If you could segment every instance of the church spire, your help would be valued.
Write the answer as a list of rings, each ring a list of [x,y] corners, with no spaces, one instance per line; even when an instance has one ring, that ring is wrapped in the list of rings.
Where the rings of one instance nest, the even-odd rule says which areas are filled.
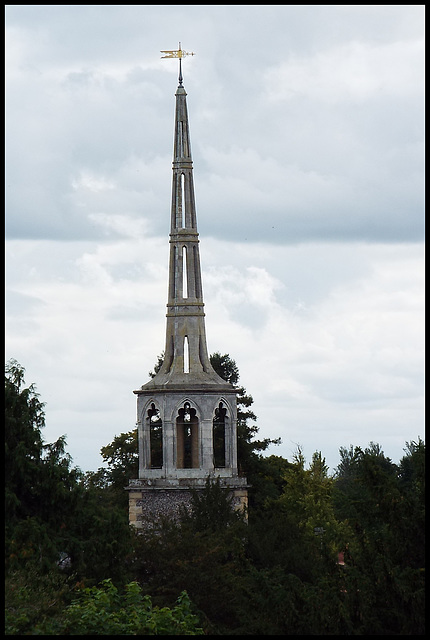
[[[179,85],[176,92],[175,127],[174,141],[171,216],[169,274],[165,351],[162,367],[155,377],[141,388],[169,385],[218,385],[229,386],[213,369],[209,359],[206,341],[205,322],[197,224],[193,179],[193,166],[191,152],[186,96],[186,92],[182,84],[182,74],[180,65],[179,78]],[[163,57],[178,57],[180,62],[182,57],[188,54],[180,49],[178,51],[162,52],[171,54]]]
[[[215,477],[232,498],[233,507],[241,509],[247,505],[247,480],[239,475],[237,456],[237,389],[217,375],[210,363],[206,342],[204,310],[190,140],[186,96],[180,68],[176,95],[170,237],[170,252],[165,353],[161,368],[151,380],[136,391],[139,459],[139,478],[129,480],[129,522],[141,530],[154,517],[179,513],[180,505],[190,506],[191,490],[202,490],[209,477]],[[180,49],[167,57],[181,58],[185,53]]]

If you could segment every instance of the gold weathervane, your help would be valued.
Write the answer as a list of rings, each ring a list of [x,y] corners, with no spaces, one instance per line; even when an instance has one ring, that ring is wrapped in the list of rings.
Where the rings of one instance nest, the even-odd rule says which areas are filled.
[[[179,50],[161,50],[160,52],[167,55],[160,56],[163,58],[174,58],[179,59],[179,82],[182,86],[182,70],[181,66],[182,58],[189,56],[193,56],[196,54],[193,52],[187,52],[181,49],[181,44],[179,41]]]
[[[181,49],[181,43],[179,43],[179,49],[177,50],[163,50],[159,52],[163,53],[167,55],[161,56],[161,58],[177,58],[181,59],[186,56],[190,56],[189,55],[193,56],[196,54],[193,52],[187,52]]]

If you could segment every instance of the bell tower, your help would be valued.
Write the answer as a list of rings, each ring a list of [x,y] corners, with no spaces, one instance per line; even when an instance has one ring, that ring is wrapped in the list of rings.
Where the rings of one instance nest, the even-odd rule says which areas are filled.
[[[219,479],[220,485],[231,493],[235,508],[241,508],[247,505],[247,478],[239,477],[237,463],[237,391],[231,384],[219,377],[210,363],[206,342],[205,319],[193,177],[186,92],[183,86],[181,59],[187,54],[179,45],[179,50],[166,52],[166,57],[179,57],[179,84],[175,95],[176,99],[170,237],[169,275],[164,360],[157,374],[139,389],[134,391],[137,396],[137,413],[139,456],[139,478],[131,480],[128,488],[130,523],[140,529],[151,517],[162,515],[174,515],[180,504],[189,504],[191,496],[190,490],[203,488],[208,478]]]

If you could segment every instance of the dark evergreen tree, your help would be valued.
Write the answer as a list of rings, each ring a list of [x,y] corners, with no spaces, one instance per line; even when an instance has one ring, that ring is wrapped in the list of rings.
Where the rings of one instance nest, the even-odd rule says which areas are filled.
[[[359,446],[341,450],[341,461],[336,474],[337,491],[334,496],[335,511],[343,518],[347,519],[351,529],[351,537],[345,552],[345,599],[355,631],[361,635],[419,635],[424,633],[424,492],[424,444],[420,442],[409,445],[407,454],[398,467],[385,455],[380,446],[372,442],[364,451]]]
[[[47,571],[60,566],[74,573],[76,577],[97,580],[105,578],[126,579],[127,558],[132,552],[133,531],[129,529],[126,503],[120,500],[125,492],[122,485],[121,494],[113,492],[108,483],[96,474],[84,474],[77,468],[72,468],[70,455],[65,451],[66,441],[64,435],[53,443],[44,443],[41,431],[45,424],[44,405],[40,400],[34,385],[24,388],[24,367],[11,360],[6,366],[5,387],[5,419],[6,549],[7,569],[13,570],[33,564],[35,571]],[[120,476],[126,472],[119,470],[117,461],[114,471]]]
[[[80,470],[71,468],[71,459],[65,450],[66,441],[64,435],[54,443],[44,443],[41,431],[45,424],[44,404],[40,401],[34,385],[24,388],[24,368],[12,359],[6,366],[5,387],[5,475],[6,511],[5,515],[6,535],[6,560],[16,566],[20,558],[33,561],[46,568],[58,559],[60,553],[66,553],[68,530],[74,514],[79,494]]]

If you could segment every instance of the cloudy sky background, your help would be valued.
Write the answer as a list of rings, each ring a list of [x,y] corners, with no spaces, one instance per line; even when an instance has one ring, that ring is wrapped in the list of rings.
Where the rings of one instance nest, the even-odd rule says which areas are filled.
[[[45,441],[51,442],[64,433],[75,465],[89,471],[103,465],[99,449],[136,424],[136,398],[132,392],[143,384],[164,346],[174,106],[178,69],[176,60],[162,60],[160,50],[182,48],[197,53],[183,62],[184,85],[187,89],[209,352],[228,353],[238,364],[242,383],[253,397],[261,437],[282,437],[282,444],[268,451],[291,459],[299,443],[308,461],[319,450],[332,470],[339,464],[339,447],[366,446],[373,440],[397,463],[407,442],[423,436],[423,378],[424,286],[423,233],[424,5],[6,5],[6,359],[15,358],[26,368],[26,384],[34,382],[46,407]]]

